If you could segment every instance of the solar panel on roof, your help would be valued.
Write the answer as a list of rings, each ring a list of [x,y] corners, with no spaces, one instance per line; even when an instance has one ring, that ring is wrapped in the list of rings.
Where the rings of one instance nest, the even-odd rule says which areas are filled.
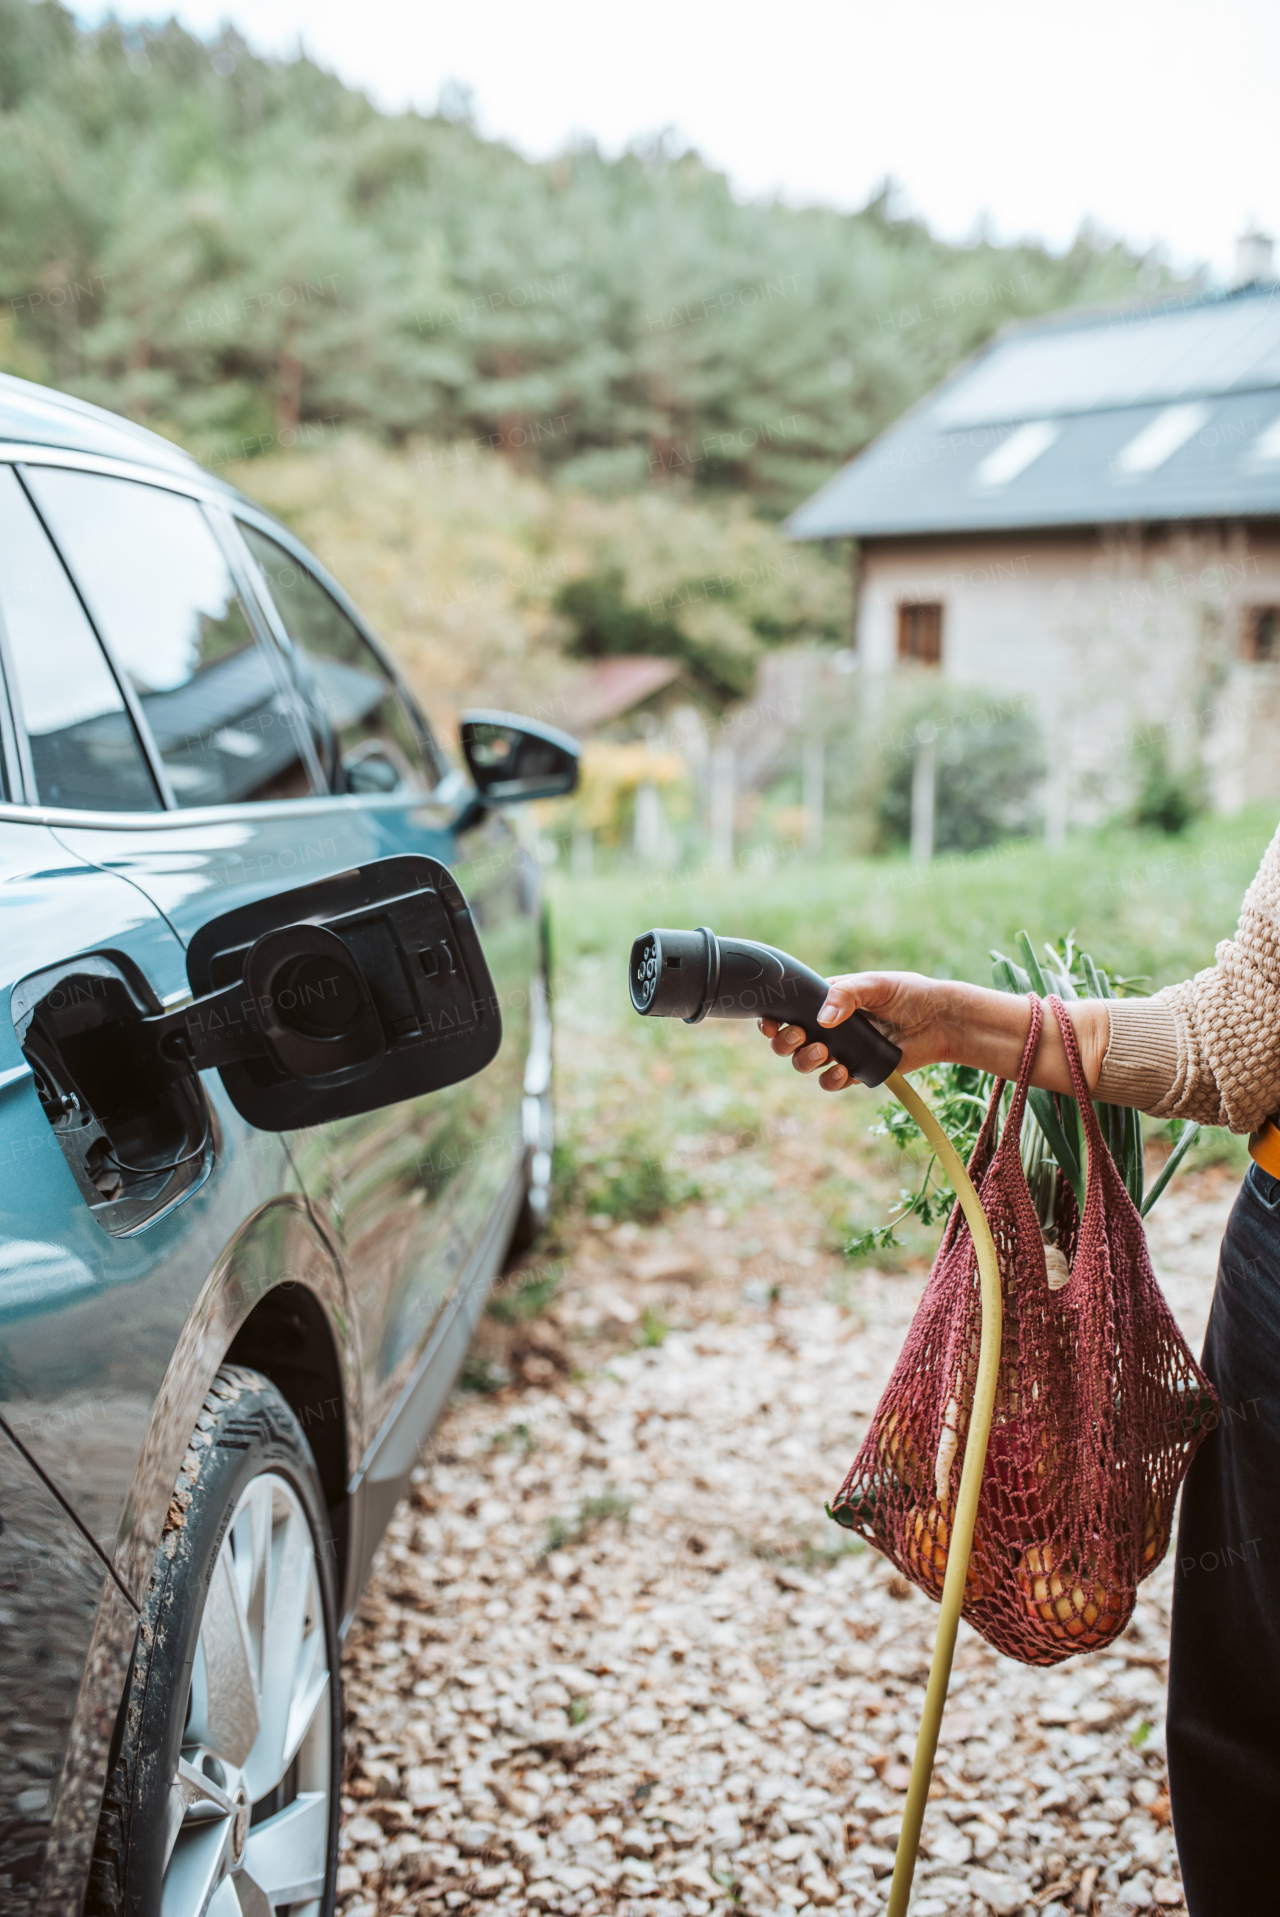
[[[1190,303],[1030,325],[1001,338],[840,471],[790,517],[788,528],[796,538],[861,537],[1155,521],[1280,515],[1280,288],[1264,287]]]
[[[949,427],[1163,402],[1280,383],[1280,298],[1261,297],[1170,311],[1166,308],[1118,312],[1114,318],[1019,332],[999,341],[972,367],[940,392],[930,411],[939,426]]]

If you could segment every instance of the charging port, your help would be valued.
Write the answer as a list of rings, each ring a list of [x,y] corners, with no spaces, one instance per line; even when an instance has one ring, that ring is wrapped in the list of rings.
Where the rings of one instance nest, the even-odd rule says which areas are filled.
[[[209,1175],[214,1156],[213,1118],[196,1074],[162,1077],[149,1067],[150,1051],[130,1029],[163,1009],[140,972],[122,954],[89,954],[23,980],[13,991],[12,1012],[18,1038],[32,1071],[42,1108],[85,1202],[111,1235],[127,1236],[153,1221]]]

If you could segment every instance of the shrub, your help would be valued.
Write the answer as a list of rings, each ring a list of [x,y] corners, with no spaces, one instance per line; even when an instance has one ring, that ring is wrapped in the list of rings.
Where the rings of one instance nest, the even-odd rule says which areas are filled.
[[[1133,823],[1142,828],[1161,831],[1171,836],[1180,835],[1205,807],[1202,775],[1199,766],[1177,769],[1171,764],[1166,741],[1157,737],[1140,742],[1134,751],[1138,782],[1132,816]]]
[[[555,595],[554,608],[571,628],[567,650],[576,656],[594,658],[631,654],[654,655],[680,661],[701,691],[717,701],[749,696],[755,682],[760,643],[749,625],[734,617],[728,603],[707,609],[702,583],[676,588],[670,600],[683,606],[692,593],[698,602],[699,621],[657,617],[627,598],[621,567],[608,567],[569,582]]]
[[[880,842],[884,849],[910,841],[912,784],[920,727],[930,723],[936,730],[934,850],[972,852],[1007,838],[1029,834],[1036,826],[1038,810],[1037,791],[1045,770],[1040,731],[1025,699],[969,689],[942,686],[918,690],[892,728],[881,728],[879,743],[883,761],[883,779],[875,806]]]
[[[649,654],[672,657],[680,655],[683,641],[678,627],[667,618],[654,619],[647,610],[627,601],[621,567],[610,567],[567,582],[556,595],[554,606],[573,628],[569,650],[579,657],[600,658],[614,655]]]

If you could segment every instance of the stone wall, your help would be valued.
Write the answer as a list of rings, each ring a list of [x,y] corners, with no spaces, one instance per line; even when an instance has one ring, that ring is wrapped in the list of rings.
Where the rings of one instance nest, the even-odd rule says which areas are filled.
[[[1153,732],[1166,740],[1174,763],[1202,762],[1214,805],[1227,813],[1255,801],[1280,798],[1280,664],[1255,662],[1248,653],[1256,608],[1280,605],[1280,527],[1215,524],[1198,528],[1105,528],[1065,532],[866,542],[857,583],[856,626],[860,668],[881,685],[897,670],[897,607],[904,601],[938,600],[944,606],[942,673],[953,682],[1029,694],[1035,700],[1054,766],[1048,809],[1060,827],[1101,817],[1125,799],[1133,783],[1135,744]]]

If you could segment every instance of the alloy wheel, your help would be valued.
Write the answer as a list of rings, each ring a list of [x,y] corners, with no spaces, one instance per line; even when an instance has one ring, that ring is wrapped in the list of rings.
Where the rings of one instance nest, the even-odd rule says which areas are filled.
[[[219,1550],[201,1616],[179,1761],[169,1786],[166,1850],[160,1917],[321,1917],[328,1849],[333,1767],[329,1661],[315,1544],[302,1502],[286,1478],[267,1470],[251,1480],[238,1498]]]

